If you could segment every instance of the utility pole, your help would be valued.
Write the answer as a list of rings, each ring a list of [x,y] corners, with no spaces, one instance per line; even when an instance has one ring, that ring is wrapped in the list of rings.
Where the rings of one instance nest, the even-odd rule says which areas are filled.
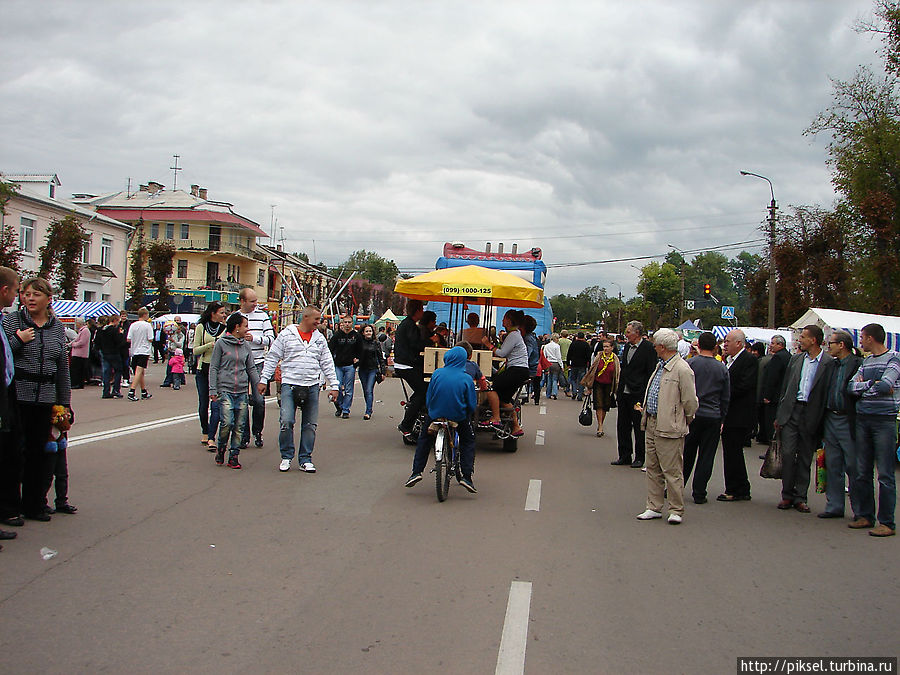
[[[680,308],[677,314],[680,321],[683,317],[682,312],[685,306],[685,253],[685,252],[678,248],[668,243],[669,247],[678,252],[681,258],[681,297]]]
[[[774,256],[775,246],[775,240],[776,214],[777,206],[773,194],[771,202],[769,206],[769,274],[768,287],[769,291],[768,304],[768,326],[771,330],[775,328],[775,299],[776,273]]]
[[[776,273],[774,257],[775,241],[775,230],[777,218],[776,212],[777,206],[774,194],[774,189],[771,180],[764,176],[754,173],[741,170],[740,174],[746,176],[753,176],[767,181],[770,185],[771,201],[768,209],[769,215],[768,219],[769,229],[768,235],[769,245],[769,269],[768,292],[768,319],[767,324],[770,329],[775,329],[775,308],[776,286]]]

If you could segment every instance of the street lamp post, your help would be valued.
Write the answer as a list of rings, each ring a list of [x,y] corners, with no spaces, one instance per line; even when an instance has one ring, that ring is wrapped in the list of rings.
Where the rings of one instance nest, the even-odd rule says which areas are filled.
[[[678,318],[682,319],[682,311],[685,305],[685,261],[686,263],[685,252],[678,248],[670,244],[666,245],[679,253],[681,257],[681,301],[680,308],[677,314]]]
[[[741,170],[740,174],[744,176],[753,176],[767,181],[770,185],[771,201],[768,208],[769,214],[769,269],[768,292],[768,326],[771,330],[775,328],[775,310],[776,276],[774,256],[776,216],[777,207],[774,193],[774,189],[771,180],[764,176],[754,173]]]
[[[622,292],[621,285],[616,282],[610,282],[617,286],[618,290],[618,298],[619,302],[618,306],[617,333],[621,333],[622,301]]]

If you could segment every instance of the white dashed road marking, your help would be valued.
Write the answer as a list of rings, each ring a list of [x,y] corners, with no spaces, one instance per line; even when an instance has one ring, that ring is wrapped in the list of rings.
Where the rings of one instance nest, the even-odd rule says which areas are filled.
[[[184,415],[149,421],[134,425],[98,432],[70,438],[68,444],[69,447],[74,447],[80,445],[153,430],[182,423],[197,418],[197,412]],[[277,400],[273,397],[266,399],[267,404],[272,401]]]
[[[525,505],[525,511],[540,511],[541,489],[541,480],[531,479],[528,487]]]
[[[512,581],[510,591],[495,673],[497,675],[521,675],[524,671],[532,586],[532,582]]]
[[[545,441],[545,431],[540,429],[536,431],[535,445],[544,445]]]
[[[543,415],[547,414],[547,410],[546,406],[541,406],[539,412],[539,414]]]

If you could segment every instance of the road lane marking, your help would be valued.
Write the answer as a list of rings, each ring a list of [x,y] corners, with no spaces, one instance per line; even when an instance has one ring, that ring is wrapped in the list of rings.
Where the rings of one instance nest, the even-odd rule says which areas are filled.
[[[540,429],[536,431],[535,445],[545,445],[545,431]]]
[[[540,511],[541,487],[541,480],[531,479],[528,487],[525,505],[525,511]]]
[[[508,603],[499,650],[495,675],[521,675],[524,671],[531,597],[532,593],[532,582],[511,581]]]
[[[544,415],[546,414],[547,410],[546,406],[541,406],[539,412],[539,414]]]
[[[196,419],[197,413],[189,413],[189,414],[149,421],[142,423],[84,435],[70,438],[67,447],[73,447],[85,444],[158,429]],[[266,404],[277,399],[273,397],[266,399]]]

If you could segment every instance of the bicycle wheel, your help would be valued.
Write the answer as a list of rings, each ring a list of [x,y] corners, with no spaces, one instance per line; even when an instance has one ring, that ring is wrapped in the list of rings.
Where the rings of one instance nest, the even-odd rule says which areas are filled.
[[[440,428],[436,433],[434,442],[435,454],[435,469],[436,491],[439,502],[443,502],[447,497],[449,490],[450,477],[449,450],[446,435],[446,429]]]

